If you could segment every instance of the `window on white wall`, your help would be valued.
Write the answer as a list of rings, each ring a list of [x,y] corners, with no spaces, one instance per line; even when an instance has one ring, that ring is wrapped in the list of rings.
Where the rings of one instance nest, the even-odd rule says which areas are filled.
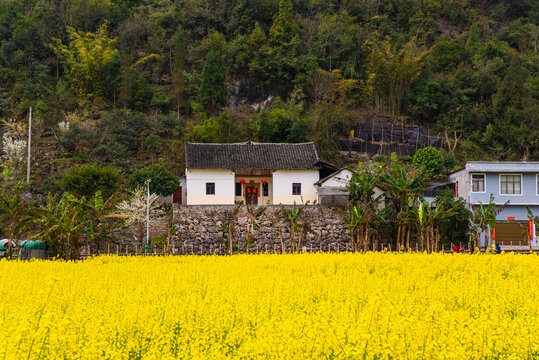
[[[235,183],[235,196],[242,196],[242,184],[240,182],[236,182],[238,183]]]
[[[472,192],[485,192],[485,174],[472,174],[471,176],[472,188]]]
[[[500,175],[500,194],[504,194],[511,195],[509,194],[518,195],[522,194],[521,179],[521,175]]]
[[[301,195],[301,183],[293,183],[292,186],[292,194],[295,195]]]
[[[539,195],[539,174],[537,174],[536,177],[536,194]]]
[[[209,195],[215,195],[215,183],[206,183],[206,194]]]

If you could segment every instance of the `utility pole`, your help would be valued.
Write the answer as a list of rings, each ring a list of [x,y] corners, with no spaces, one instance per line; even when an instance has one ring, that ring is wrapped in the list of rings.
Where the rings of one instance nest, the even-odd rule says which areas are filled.
[[[31,159],[31,144],[32,124],[32,107],[30,107],[29,112],[29,120],[28,139],[28,150],[27,169],[27,183],[31,182],[30,181],[30,177]]]
[[[151,179],[147,179],[146,181],[147,187],[147,232],[146,251],[148,255],[149,253],[149,247],[150,243],[149,242],[149,232],[150,212],[150,190],[149,186],[151,181],[153,181]]]

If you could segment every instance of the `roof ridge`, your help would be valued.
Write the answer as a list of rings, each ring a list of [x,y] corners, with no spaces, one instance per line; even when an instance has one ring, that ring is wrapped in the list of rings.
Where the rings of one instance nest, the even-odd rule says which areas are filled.
[[[226,143],[210,143],[190,142],[186,142],[186,144],[193,145],[213,145],[217,146],[236,145],[285,145],[289,146],[294,145],[302,145],[313,144],[314,146],[314,142],[289,143],[282,142],[278,143],[265,143],[249,141],[245,141],[247,142]]]

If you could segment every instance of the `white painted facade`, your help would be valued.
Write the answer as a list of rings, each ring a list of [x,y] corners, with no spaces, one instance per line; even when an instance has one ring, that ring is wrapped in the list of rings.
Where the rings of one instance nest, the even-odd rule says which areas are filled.
[[[318,200],[317,192],[314,183],[319,180],[319,174],[318,170],[277,170],[273,172],[273,204],[291,205],[295,202],[297,204],[303,204],[309,201],[311,205]],[[301,195],[293,195],[293,183],[301,183]]]
[[[348,185],[352,176],[352,173],[347,169],[341,169],[335,173],[330,176],[327,180],[323,181],[320,186],[323,187],[331,187],[346,188]]]
[[[261,177],[256,177],[236,176],[234,172],[230,170],[218,170],[190,169],[186,171],[184,188],[186,193],[185,200],[185,205],[232,205],[236,203],[244,201],[244,194],[241,196],[236,196],[236,184],[242,179],[248,183],[253,181],[261,186]],[[314,183],[318,181],[319,177],[319,170],[277,170],[273,172],[272,177],[264,177],[268,183],[268,196],[263,196],[261,189],[258,201],[258,205],[266,205],[273,204],[280,205],[303,204],[308,201],[312,204],[318,200],[317,192]],[[301,195],[293,195],[293,183],[301,183]],[[215,194],[206,194],[206,187],[208,183],[215,183]]]
[[[325,195],[327,201],[333,202],[338,205],[347,205],[349,193],[348,188],[352,176],[352,172],[346,168],[338,171],[326,178],[316,183],[317,191],[320,200],[320,202]],[[373,198],[377,198],[383,194],[385,191],[377,186],[373,188],[374,192]],[[377,207],[381,211],[385,206],[385,198],[382,198]]]
[[[235,202],[235,175],[233,171],[227,170],[187,169],[185,176],[186,205],[233,205]],[[206,194],[206,187],[207,183],[215,183],[215,194],[210,195]]]

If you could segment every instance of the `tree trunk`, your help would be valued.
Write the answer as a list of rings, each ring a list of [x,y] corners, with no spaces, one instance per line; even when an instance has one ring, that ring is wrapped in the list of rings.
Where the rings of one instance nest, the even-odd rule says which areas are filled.
[[[290,233],[291,251],[293,253],[295,253],[295,233],[295,226],[292,222],[291,224]]]
[[[232,239],[233,239],[232,233],[232,229],[230,225],[229,226],[228,232],[229,248],[229,254],[232,255],[233,253]]]
[[[410,238],[411,228],[409,225],[407,228],[406,242],[407,244],[407,249],[409,252],[410,246]]]
[[[365,228],[365,234],[364,238],[363,251],[366,252],[368,247],[368,236],[369,228],[367,225]]]

